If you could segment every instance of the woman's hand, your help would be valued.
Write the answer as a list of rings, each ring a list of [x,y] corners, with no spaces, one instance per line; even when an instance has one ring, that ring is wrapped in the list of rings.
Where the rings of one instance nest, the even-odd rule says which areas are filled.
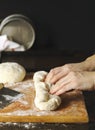
[[[80,63],[73,63],[62,65],[64,66],[57,67],[53,69],[51,69],[46,78],[46,81],[54,84],[55,83],[60,79],[69,73],[69,72],[74,71],[82,71],[86,70],[85,63],[86,62],[82,62]]]
[[[52,94],[59,95],[66,92],[74,89],[77,90],[94,90],[95,88],[95,72],[80,71],[79,72],[77,71],[72,71],[70,72],[66,75],[62,77],[55,83],[54,87],[51,88],[50,93]]]
[[[51,88],[50,93],[53,94],[59,95],[68,91],[73,90],[71,89],[84,90],[91,90],[95,89],[95,72],[93,71],[94,72],[90,71],[92,72],[88,71],[85,71],[86,67],[85,69],[84,63],[74,63],[70,64],[67,64],[63,66],[59,67],[57,67],[51,70],[47,76],[46,79],[46,81],[51,83],[54,84],[54,87]]]

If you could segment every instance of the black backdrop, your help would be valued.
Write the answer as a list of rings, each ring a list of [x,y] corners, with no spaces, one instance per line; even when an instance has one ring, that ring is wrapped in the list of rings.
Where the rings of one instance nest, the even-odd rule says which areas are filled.
[[[34,44],[32,48],[52,48],[64,50],[85,50],[94,51],[95,49],[95,19],[94,21],[95,13],[95,6],[94,2],[91,1],[89,2],[86,0],[79,1],[75,0],[74,1],[70,0],[0,0],[0,18],[1,20],[11,14],[18,13],[23,14],[29,17],[33,22],[35,26],[36,36],[35,44]]]

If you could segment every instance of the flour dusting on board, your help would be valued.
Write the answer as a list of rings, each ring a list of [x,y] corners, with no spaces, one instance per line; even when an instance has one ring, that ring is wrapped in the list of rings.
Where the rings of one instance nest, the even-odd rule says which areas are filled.
[[[11,99],[12,102],[18,99],[23,95],[21,94],[17,95],[16,97],[14,96],[15,97],[8,95],[3,95],[1,96],[5,98],[5,99],[10,101]]]
[[[52,111],[42,111],[37,108],[36,107],[34,103],[35,95],[35,91],[34,84],[32,78],[25,80],[21,82],[13,84],[6,84],[5,86],[14,90],[18,91],[24,95],[21,97],[16,101],[15,101],[3,109],[0,109],[0,121],[2,121],[7,122],[3,119],[7,118],[7,121],[12,122],[16,121],[20,122],[35,121],[40,122],[42,119],[42,123],[43,122],[47,121],[48,118],[43,117],[45,116],[48,117],[48,116],[53,118],[49,118],[48,122],[62,122],[67,121],[67,117],[69,122],[70,120],[71,122],[71,118],[73,122],[80,122],[78,121],[84,122],[88,122],[88,116],[87,112],[85,108],[85,104],[83,98],[83,96],[81,92],[77,92],[73,91],[74,92],[69,92],[66,94],[62,95],[62,103],[60,107],[56,110]],[[6,97],[8,100],[12,97]],[[13,117],[17,116],[16,117],[16,118]],[[28,127],[27,124],[26,127]],[[3,117],[5,118],[2,118]]]
[[[14,84],[12,83],[5,84],[5,86],[17,91],[22,91],[27,89],[28,88],[33,87],[34,89],[33,81],[32,80],[28,80],[28,81],[19,82]]]
[[[55,113],[56,112],[44,111],[40,111],[36,108],[35,107],[34,102],[34,98],[35,94],[34,94],[35,92],[34,85],[32,80],[27,80],[25,81],[13,84],[6,84],[6,87],[8,87],[14,90],[21,92],[23,95],[22,97],[17,100],[17,102],[14,102],[12,106],[12,104],[9,106],[5,108],[5,110],[1,110],[0,111],[0,115],[6,115],[11,116],[11,115],[15,116],[13,115],[20,116],[30,116],[35,115],[39,116],[44,115],[48,115],[50,113],[54,115]],[[11,98],[11,96],[5,95],[4,97],[8,100],[12,99]],[[6,112],[6,108],[7,110]]]

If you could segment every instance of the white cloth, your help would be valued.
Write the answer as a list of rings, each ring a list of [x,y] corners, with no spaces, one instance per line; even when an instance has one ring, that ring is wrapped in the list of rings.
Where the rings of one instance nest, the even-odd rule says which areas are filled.
[[[0,38],[0,51],[25,51],[25,50],[24,46],[21,45],[15,42],[8,39],[7,35],[1,35]]]

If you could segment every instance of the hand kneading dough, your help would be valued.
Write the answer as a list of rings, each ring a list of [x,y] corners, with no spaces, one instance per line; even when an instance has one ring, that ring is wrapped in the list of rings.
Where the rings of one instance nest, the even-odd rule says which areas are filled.
[[[5,63],[1,63],[0,66],[0,83],[13,83],[18,82],[23,80],[26,74],[26,71],[23,66],[19,65],[18,63],[12,62],[3,62]]]
[[[51,83],[47,83],[44,81],[47,74],[47,72],[43,71],[39,71],[35,73],[34,72],[33,81],[34,79],[34,84],[36,93],[35,100],[34,100],[36,107],[40,109],[41,110],[54,110],[58,108],[58,107],[61,103],[61,98],[59,96],[53,95],[52,96],[49,92],[50,88],[51,87],[53,86],[49,84]]]

